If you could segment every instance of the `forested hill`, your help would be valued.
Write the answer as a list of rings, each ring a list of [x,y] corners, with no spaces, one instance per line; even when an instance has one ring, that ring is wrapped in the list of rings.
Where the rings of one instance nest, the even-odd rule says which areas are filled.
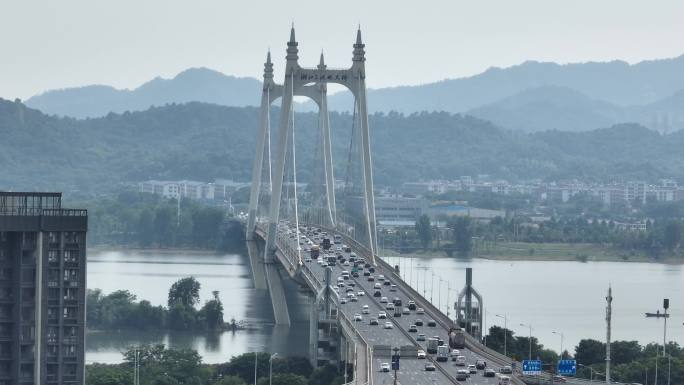
[[[0,99],[0,189],[24,190],[45,189],[69,192],[106,191],[118,183],[151,179],[180,179],[211,180],[218,177],[249,180],[254,151],[258,109],[251,107],[229,107],[199,103],[192,103],[152,108],[141,112],[114,114],[95,119],[78,120],[45,115],[20,103]],[[623,125],[599,130],[577,133],[551,131],[529,134],[507,131],[482,120],[443,112],[406,115],[394,113],[370,116],[376,183],[396,184],[406,181],[435,178],[454,178],[462,175],[487,174],[507,178],[593,178],[599,180],[613,180],[617,178],[636,178],[648,180],[669,176],[684,178],[684,158],[680,155],[684,144],[684,132],[663,135],[636,125]],[[299,178],[303,181],[311,176],[310,162],[315,152],[317,118],[315,114],[300,114],[296,117]],[[338,178],[344,176],[352,117],[348,114],[332,113],[331,120]],[[277,122],[278,111],[274,109],[272,121]]]

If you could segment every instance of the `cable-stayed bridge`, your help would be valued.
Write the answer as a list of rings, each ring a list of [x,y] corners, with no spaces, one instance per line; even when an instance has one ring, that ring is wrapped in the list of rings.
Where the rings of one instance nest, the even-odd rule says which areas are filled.
[[[492,385],[501,383],[501,368],[513,364],[510,359],[483,346],[480,341],[482,323],[474,316],[482,307],[482,301],[468,284],[464,290],[466,314],[456,323],[402,280],[398,266],[391,266],[378,257],[370,136],[366,92],[365,47],[359,28],[353,48],[351,68],[333,69],[326,66],[322,52],[318,66],[310,68],[299,66],[298,45],[293,27],[287,45],[284,83],[274,82],[272,58],[269,51],[264,68],[264,78],[246,234],[255,287],[270,292],[276,324],[289,325],[290,319],[281,279],[294,279],[310,291],[312,300],[310,319],[310,360],[314,366],[330,362],[342,365],[348,384],[392,384],[394,371],[383,371],[383,364],[388,364],[392,356],[400,356],[397,383],[406,385],[467,383]],[[355,98],[350,128],[333,136],[330,125],[327,107],[327,87],[330,82],[346,87]],[[303,135],[315,135],[314,147],[298,147],[294,105],[295,96],[309,98],[319,106],[318,131]],[[475,370],[467,380],[458,381],[459,372],[482,359],[496,374],[492,377],[484,377],[484,370]],[[457,330],[466,337],[464,346],[458,353],[449,348],[449,331]],[[280,99],[277,132],[271,130],[271,105]],[[333,157],[332,137],[344,141],[347,153]],[[510,374],[510,381],[518,385],[523,383],[515,374]],[[335,178],[335,165],[341,166],[342,170]],[[462,331],[466,329],[478,338]],[[477,307],[472,301],[475,294]]]

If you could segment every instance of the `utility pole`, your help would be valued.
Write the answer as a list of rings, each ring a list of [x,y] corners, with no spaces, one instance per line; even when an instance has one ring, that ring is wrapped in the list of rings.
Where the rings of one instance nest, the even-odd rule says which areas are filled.
[[[611,347],[611,325],[612,303],[613,298],[612,295],[612,289],[609,284],[608,294],[606,298],[607,303],[606,312],[607,331],[606,342],[606,374],[605,378],[606,380],[606,384],[610,384],[610,365],[611,357],[610,359]]]

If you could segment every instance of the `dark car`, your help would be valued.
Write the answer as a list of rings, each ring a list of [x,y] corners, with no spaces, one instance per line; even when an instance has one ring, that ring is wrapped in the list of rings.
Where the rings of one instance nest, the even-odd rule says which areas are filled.
[[[484,374],[483,372],[484,377],[494,377],[496,376],[496,372],[492,369],[485,369]]]
[[[375,318],[371,318],[369,324],[372,325],[378,325],[378,320]]]
[[[424,365],[425,371],[435,371],[436,369],[435,365],[433,363],[429,362]]]
[[[481,370],[486,368],[486,361],[482,360],[476,360],[475,365],[477,369]]]
[[[401,317],[402,315],[401,308],[396,308],[393,315],[395,317]]]
[[[370,272],[368,271],[364,271],[363,275],[366,276],[370,276]]]
[[[372,266],[368,263],[367,262],[364,266],[366,269],[371,267]]]
[[[409,310],[414,311],[416,310],[416,305],[414,301],[409,300],[408,302],[408,306]]]
[[[352,277],[357,278],[359,278],[359,273],[357,272],[353,272],[352,275]]]
[[[394,298],[393,301],[394,305],[400,307],[402,306],[402,300],[398,298]]]
[[[423,321],[420,319],[416,319],[414,323],[417,326],[423,326]]]
[[[375,281],[375,278],[371,275],[369,275],[367,279],[369,281],[367,282],[371,282]]]
[[[428,320],[427,325],[429,327],[436,327],[436,322],[433,320]]]
[[[375,273],[375,268],[371,266],[371,267],[368,268],[368,269],[371,273]]]
[[[377,290],[379,291],[375,291],[373,296],[376,297],[381,297],[382,295],[381,291]]]
[[[392,283],[388,280],[385,280],[383,283],[383,285],[388,286],[392,285],[390,284]]]

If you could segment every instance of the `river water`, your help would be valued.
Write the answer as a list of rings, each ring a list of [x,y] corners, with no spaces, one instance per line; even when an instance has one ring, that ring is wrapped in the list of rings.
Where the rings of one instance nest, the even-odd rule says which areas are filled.
[[[473,287],[482,295],[487,318],[485,328],[493,325],[504,326],[504,319],[495,315],[507,316],[507,327],[523,337],[529,335],[529,328],[519,324],[532,325],[532,333],[546,347],[559,351],[561,347],[561,332],[563,335],[563,349],[572,352],[580,339],[589,338],[606,341],[605,309],[608,285],[612,286],[612,340],[636,340],[643,344],[663,341],[663,319],[645,318],[645,312],[662,311],[663,298],[670,298],[667,340],[684,344],[684,266],[653,263],[551,261],[512,261],[479,259],[463,260],[455,258],[430,258],[390,257],[387,261],[393,265],[399,265],[405,280],[446,313],[447,302],[453,303],[465,283],[465,268],[473,267]],[[453,305],[449,312],[454,314]]]
[[[558,350],[561,342],[555,330],[564,334],[563,348],[571,351],[581,338],[605,339],[605,296],[609,283],[613,288],[613,340],[637,340],[642,343],[662,340],[663,322],[643,317],[646,311],[654,312],[662,306],[662,298],[669,297],[671,317],[668,323],[668,339],[684,344],[684,268],[680,265],[619,262],[569,262],[466,260],[439,258],[426,259],[392,258],[389,262],[400,265],[406,280],[445,311],[465,282],[465,267],[473,267],[474,287],[482,294],[487,312],[487,324],[503,325],[503,320],[494,314],[507,315],[509,329],[526,336],[530,330],[519,323],[532,324],[534,335],[547,347]],[[294,283],[286,280],[286,294],[293,323],[291,328],[274,327],[272,323],[272,311],[267,296],[253,288],[248,257],[236,254],[200,254],[179,252],[143,253],[132,251],[89,252],[88,261],[88,287],[101,289],[106,293],[123,288],[156,305],[165,305],[169,286],[177,279],[191,275],[197,278],[202,286],[200,293],[202,303],[211,297],[212,290],[218,290],[224,305],[226,319],[243,320],[257,328],[235,332],[226,332],[215,335],[200,333],[113,331],[89,333],[86,345],[87,362],[121,362],[121,351],[140,343],[162,343],[175,348],[187,347],[197,349],[207,363],[226,362],[231,356],[256,350],[306,356],[308,343],[308,299]]]
[[[291,328],[275,327],[272,323],[273,316],[270,300],[263,291],[256,291],[253,287],[248,257],[236,254],[203,254],[178,252],[144,253],[133,251],[109,251],[105,252],[91,252],[88,256],[88,288],[101,288],[105,294],[122,289],[128,290],[139,298],[148,300],[154,305],[166,305],[169,286],[178,279],[192,275],[200,282],[201,304],[212,297],[212,290],[218,290],[224,306],[224,317],[226,321],[235,318],[255,327],[245,330],[215,334],[200,333],[119,331],[93,332],[88,334],[86,342],[86,362],[100,362],[113,363],[122,361],[121,353],[131,346],[143,343],[162,343],[175,348],[193,348],[202,355],[204,362],[215,363],[228,361],[231,357],[245,352],[262,351],[279,352],[279,354],[304,355],[308,354],[308,299],[292,281],[286,281],[286,294],[293,323]]]

